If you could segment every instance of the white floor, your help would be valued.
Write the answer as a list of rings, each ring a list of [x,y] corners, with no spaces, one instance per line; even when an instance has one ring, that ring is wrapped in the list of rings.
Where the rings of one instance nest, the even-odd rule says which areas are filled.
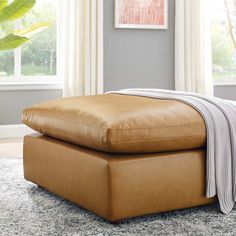
[[[0,139],[0,158],[11,158],[22,157],[23,155],[23,139],[21,138],[17,138],[19,139]]]

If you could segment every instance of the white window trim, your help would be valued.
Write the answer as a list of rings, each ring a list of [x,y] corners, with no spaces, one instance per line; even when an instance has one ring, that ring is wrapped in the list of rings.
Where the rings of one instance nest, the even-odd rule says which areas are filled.
[[[26,82],[22,81],[18,82],[1,82],[0,85],[0,91],[4,91],[25,90],[62,90],[63,88],[63,84],[62,82],[57,80],[58,81],[49,81],[39,82],[34,81],[30,82]]]
[[[236,84],[236,77],[234,78],[230,78],[230,79],[226,77],[223,78],[218,80],[213,80],[213,85],[216,86],[235,86]]]
[[[60,38],[61,26],[60,28],[61,15],[60,13],[62,9],[61,8],[60,4],[59,4],[57,12],[57,75],[53,76],[25,76],[21,75],[21,48],[18,48],[14,50],[14,76],[5,77],[1,77],[0,80],[0,91],[23,90],[59,90],[63,89],[63,82],[60,75],[60,44],[61,46]],[[21,25],[21,21],[16,21],[16,25],[15,25],[18,29]]]
[[[217,81],[218,82],[214,81],[214,86],[235,86],[236,84],[236,79],[235,77],[235,81],[229,81],[225,80]]]

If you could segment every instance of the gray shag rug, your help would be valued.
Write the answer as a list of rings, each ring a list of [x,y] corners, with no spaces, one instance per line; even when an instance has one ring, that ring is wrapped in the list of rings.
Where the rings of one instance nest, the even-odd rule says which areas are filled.
[[[23,179],[22,158],[10,159],[0,159],[0,235],[8,236],[19,235],[41,235],[95,235],[99,236],[112,235],[193,235],[236,235],[236,209],[230,214],[226,216],[221,213],[217,204],[189,209],[135,218],[122,221],[118,224],[111,224],[90,212],[62,199],[47,191],[37,187],[37,186],[28,182]]]

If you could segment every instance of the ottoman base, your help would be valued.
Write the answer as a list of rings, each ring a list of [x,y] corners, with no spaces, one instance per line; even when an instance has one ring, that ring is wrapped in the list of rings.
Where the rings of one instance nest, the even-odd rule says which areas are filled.
[[[202,149],[198,150],[182,151],[167,153],[141,154],[112,154],[95,151],[47,137],[39,135],[31,135],[24,138],[24,173],[25,179],[30,181],[68,200],[85,208],[110,221],[117,221],[125,218],[197,206],[211,203],[217,200],[205,198],[205,150]]]

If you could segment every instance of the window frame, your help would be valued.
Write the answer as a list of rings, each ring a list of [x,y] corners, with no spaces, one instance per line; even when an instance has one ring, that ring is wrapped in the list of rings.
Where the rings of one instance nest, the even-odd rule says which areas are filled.
[[[63,87],[63,83],[62,79],[60,75],[60,59],[59,61],[60,55],[60,47],[61,43],[60,36],[61,29],[60,25],[62,18],[60,12],[61,14],[61,6],[60,1],[58,1],[57,14],[57,20],[56,24],[57,30],[57,56],[56,75],[30,76],[26,76],[21,74],[21,47],[14,49],[14,75],[10,76],[1,76],[0,83],[0,91],[13,90],[45,90],[62,89]],[[21,20],[16,20],[15,22],[15,26],[16,28],[20,28],[21,24]]]
[[[213,75],[213,71],[212,70],[212,75],[213,85],[216,86],[231,86],[231,85],[235,86],[236,84],[236,74],[235,77],[228,79],[230,78],[226,78],[228,77],[226,76],[217,81],[218,80],[214,79]],[[212,67],[213,65],[213,59],[212,61]]]
[[[236,86],[236,79],[236,75],[235,78],[232,79],[235,80],[235,81],[230,81],[226,79],[222,79],[219,81],[217,81],[213,80],[214,87],[215,86],[232,86],[230,85]]]

